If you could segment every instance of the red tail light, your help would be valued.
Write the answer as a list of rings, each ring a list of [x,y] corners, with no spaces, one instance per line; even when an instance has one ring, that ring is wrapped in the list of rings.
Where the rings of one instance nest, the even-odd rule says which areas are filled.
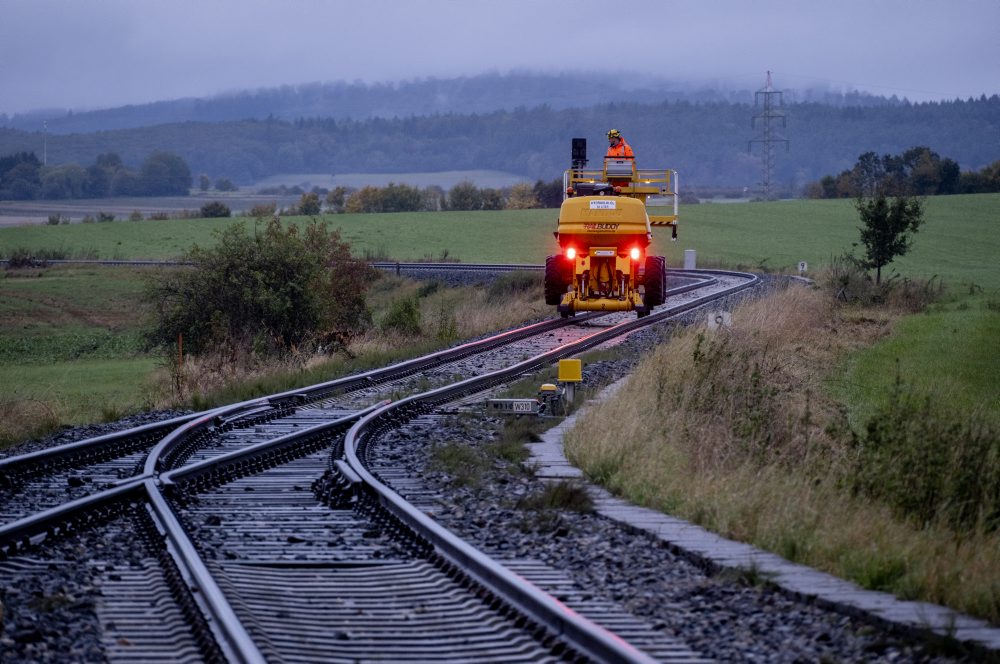
[[[630,256],[633,261],[638,261],[641,257],[641,250],[637,247],[633,247],[630,251]]]
[[[577,253],[575,247],[568,247],[565,252],[566,258],[570,260],[574,260]]]

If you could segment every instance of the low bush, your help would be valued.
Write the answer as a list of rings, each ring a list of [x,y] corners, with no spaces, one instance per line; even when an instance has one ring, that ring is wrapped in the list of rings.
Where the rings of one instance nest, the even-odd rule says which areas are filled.
[[[37,264],[37,261],[29,250],[24,248],[16,248],[9,253],[7,257],[8,263],[8,268],[20,268],[31,267]]]
[[[145,294],[155,313],[149,335],[151,342],[169,350],[176,347],[178,336],[183,335],[185,350],[193,354],[220,353],[233,359],[278,356],[323,348],[327,353],[343,349],[351,337],[365,330],[371,323],[364,296],[369,283],[378,277],[368,265],[351,257],[349,246],[323,224],[313,222],[301,229],[295,226],[283,227],[276,217],[251,236],[242,222],[219,230],[217,244],[208,250],[196,246],[185,256],[195,267],[153,274]]]
[[[418,336],[421,332],[421,318],[419,306],[416,300],[412,298],[403,298],[394,301],[381,322],[379,327],[384,332],[393,332],[409,336]]]
[[[876,281],[857,259],[849,254],[832,259],[830,267],[820,278],[820,285],[839,301],[862,306],[888,305],[906,312],[915,313],[922,311],[931,303],[942,296],[944,289],[943,282],[936,277],[921,281],[904,278],[894,274],[880,283]]]
[[[268,219],[274,216],[277,210],[277,203],[268,203],[266,204],[259,204],[255,205],[249,210],[245,216],[262,219]]]
[[[906,392],[898,379],[889,403],[868,419],[862,431],[851,433],[854,452],[845,481],[851,490],[889,505],[902,517],[914,520],[919,528],[938,521],[957,532],[992,532],[1000,526],[1000,433],[987,422],[944,412],[928,397],[922,399]]]
[[[231,216],[231,211],[229,207],[220,201],[213,201],[203,205],[200,209],[200,215],[204,218],[227,218]]]
[[[94,260],[98,258],[96,250],[83,248],[77,250],[72,254],[64,249],[52,249],[30,250],[22,247],[11,250],[7,257],[9,268],[33,267],[46,264],[47,261],[62,260],[73,258],[84,260]]]

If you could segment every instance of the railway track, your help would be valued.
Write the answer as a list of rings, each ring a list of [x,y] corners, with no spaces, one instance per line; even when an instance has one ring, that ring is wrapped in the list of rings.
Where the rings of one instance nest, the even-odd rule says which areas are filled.
[[[311,403],[329,404],[339,402],[357,409],[384,397],[415,389],[406,379],[418,374],[421,385],[448,381],[454,376],[481,373],[490,364],[503,363],[503,357],[529,356],[548,345],[565,343],[588,332],[590,324],[608,324],[609,320],[619,320],[622,316],[602,316],[603,323],[594,322],[600,317],[589,314],[576,317],[574,321],[551,320],[467,343],[460,346],[383,368],[222,408],[193,414],[75,443],[0,460],[0,526],[10,524],[44,506],[55,506],[157,469],[145,467],[150,450],[168,436],[170,445],[180,437],[188,442],[174,446],[171,455],[186,455],[188,449],[199,449],[203,455],[213,449],[211,441],[227,430],[244,429],[280,416],[290,410]],[[701,274],[678,274],[672,294],[678,297],[688,290],[709,284],[717,277]],[[420,271],[445,269],[447,264],[405,264],[402,269]],[[485,362],[481,359],[488,350],[494,355],[505,348],[503,356]],[[487,265],[462,266],[461,269],[483,272]],[[525,266],[503,265],[497,271],[511,271]],[[385,268],[398,264],[377,264]]]
[[[384,369],[55,449],[0,461],[0,474],[6,486],[0,537],[0,579],[7,588],[27,580],[51,588],[66,578],[89,579],[93,620],[78,621],[66,633],[98,627],[106,657],[125,660],[354,661],[382,653],[392,659],[481,659],[485,661],[545,661],[549,660],[646,661],[698,661],[697,654],[595,601],[575,611],[523,579],[526,575],[559,586],[551,571],[531,561],[514,561],[517,575],[451,534],[428,516],[428,502],[415,508],[393,486],[414,495],[414,479],[393,471],[379,442],[396,428],[415,422],[432,423],[442,407],[471,400],[560,359],[609,342],[756,284],[754,275],[698,272],[683,275],[694,282],[678,286],[668,304],[641,321],[618,314],[548,321]],[[21,634],[28,646],[20,651],[30,658],[61,635]],[[609,620],[613,631],[582,616],[586,612]],[[9,603],[6,610],[23,615],[33,609]],[[619,636],[627,633],[644,644],[641,651]]]
[[[460,358],[432,362],[356,389],[325,384],[175,420],[121,458],[91,440],[75,446],[94,457],[82,462],[57,452],[50,468],[30,454],[29,473],[10,472],[21,461],[5,460],[7,488],[71,479],[84,496],[60,496],[43,509],[0,524],[0,608],[7,616],[0,640],[3,661],[363,661],[368,659],[522,661],[703,661],[702,651],[721,658],[797,661],[785,628],[755,629],[753,639],[775,641],[768,655],[749,656],[736,628],[721,627],[730,608],[711,601],[707,622],[722,635],[705,642],[704,620],[678,605],[679,616],[649,621],[621,608],[618,591],[598,593],[575,572],[523,552],[507,516],[454,520],[478,498],[441,496],[439,483],[424,477],[428,440],[463,427],[448,414],[482,400],[490,391],[567,355],[606,344],[705,303],[703,289],[716,289],[715,297],[749,286],[747,275],[698,273],[691,293],[675,292],[668,305],[640,322],[621,315],[581,317],[518,340],[488,341]],[[771,597],[762,600],[736,592],[744,617],[780,608],[779,624],[819,621],[818,642],[858,641],[836,649],[851,660],[879,661],[866,653],[887,647],[853,635],[849,619],[816,616]],[[649,544],[634,541],[613,549],[611,569],[640,567]],[[676,561],[655,563],[637,578],[642,585],[661,575],[676,576]],[[107,469],[99,479],[93,458],[102,454],[125,470]],[[583,567],[600,566],[608,547],[597,545]],[[830,649],[810,644],[798,659],[817,659]],[[921,655],[908,659],[906,649],[891,649],[893,661],[929,661]],[[586,536],[576,555],[595,545]]]
[[[579,584],[572,576],[537,558],[506,554],[499,563],[437,522],[443,502],[436,489],[401,459],[426,454],[425,432],[447,429],[446,414],[471,407],[507,384],[567,356],[607,344],[756,284],[756,277],[736,273],[678,273],[668,304],[641,321],[622,314],[595,314],[545,322],[376,371],[28,455],[0,460],[0,610],[8,615],[0,643],[3,661],[402,661],[706,661],[697,649]],[[403,450],[404,440],[416,441],[416,449]]]

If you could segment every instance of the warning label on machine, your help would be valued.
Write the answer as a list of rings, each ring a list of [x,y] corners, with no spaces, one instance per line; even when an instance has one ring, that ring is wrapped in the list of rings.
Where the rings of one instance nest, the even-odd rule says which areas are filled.
[[[590,200],[589,205],[590,209],[612,210],[616,208],[616,200]]]

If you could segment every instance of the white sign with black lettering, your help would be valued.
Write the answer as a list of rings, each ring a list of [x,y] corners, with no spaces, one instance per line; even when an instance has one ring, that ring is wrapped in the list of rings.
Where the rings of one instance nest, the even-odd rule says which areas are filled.
[[[537,414],[539,411],[539,402],[535,399],[491,399],[488,403],[489,410],[493,412],[512,414]]]
[[[616,201],[612,199],[598,199],[596,200],[591,200],[589,204],[590,209],[595,210],[613,210],[617,209]]]
[[[709,312],[708,317],[708,328],[713,331],[725,327],[729,327],[731,324],[731,316],[730,312],[721,311],[717,312]]]

